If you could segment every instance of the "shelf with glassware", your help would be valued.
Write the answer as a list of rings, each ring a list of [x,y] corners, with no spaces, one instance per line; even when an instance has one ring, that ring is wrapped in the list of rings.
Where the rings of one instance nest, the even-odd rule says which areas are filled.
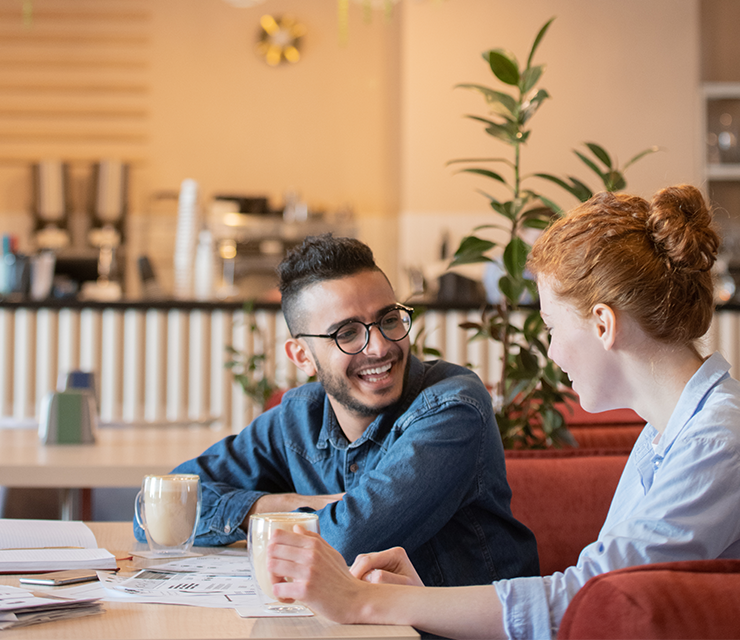
[[[703,118],[704,154],[703,158],[705,189],[715,212],[715,220],[723,239],[722,247],[718,262],[718,297],[720,302],[736,302],[740,296],[740,82],[713,82],[703,84]]]

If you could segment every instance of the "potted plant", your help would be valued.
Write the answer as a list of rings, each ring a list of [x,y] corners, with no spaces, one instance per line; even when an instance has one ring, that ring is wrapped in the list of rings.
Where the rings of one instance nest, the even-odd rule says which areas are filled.
[[[484,193],[497,217],[497,222],[479,227],[461,241],[450,266],[479,262],[491,262],[491,251],[502,246],[502,275],[498,282],[501,295],[499,303],[483,311],[480,322],[468,322],[460,326],[475,332],[473,339],[491,339],[500,343],[502,354],[500,376],[492,393],[498,424],[505,448],[537,448],[574,442],[565,425],[564,417],[558,407],[570,394],[568,380],[547,356],[548,338],[536,304],[523,305],[522,300],[526,293],[536,302],[537,296],[535,283],[526,277],[525,266],[531,246],[521,237],[525,229],[545,229],[553,216],[562,214],[561,206],[528,186],[533,179],[546,180],[559,186],[580,201],[589,199],[593,193],[585,183],[574,177],[561,178],[549,173],[521,174],[521,153],[531,134],[531,119],[550,96],[539,84],[545,67],[533,63],[536,51],[554,18],[540,27],[523,68],[513,53],[499,48],[486,51],[482,56],[495,78],[504,85],[504,91],[476,84],[461,84],[457,87],[479,92],[485,100],[490,112],[486,117],[471,115],[465,116],[483,124],[486,135],[510,148],[511,156],[452,160],[449,164],[465,164],[461,171],[484,177],[505,193],[504,197]],[[620,169],[604,148],[594,143],[586,143],[584,151],[575,150],[576,155],[599,179],[604,190],[615,191],[625,188],[624,170],[643,156],[658,150],[654,147],[641,151]],[[476,232],[486,228],[504,230],[505,239],[502,243],[481,237]]]

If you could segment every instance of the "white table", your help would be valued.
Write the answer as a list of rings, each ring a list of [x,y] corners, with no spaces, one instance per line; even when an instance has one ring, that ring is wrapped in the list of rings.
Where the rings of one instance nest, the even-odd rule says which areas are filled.
[[[413,628],[405,626],[365,625],[340,625],[320,617],[248,619],[239,617],[234,610],[183,606],[111,602],[104,603],[105,613],[84,618],[64,620],[2,632],[2,640],[36,640],[40,638],[59,640],[218,640],[246,638],[289,640],[302,638],[323,639],[409,640],[419,637]],[[120,558],[133,549],[146,547],[134,541],[130,522],[122,523],[88,523],[96,536],[99,546],[106,548]],[[19,586],[18,576],[0,576],[0,584]],[[123,571],[143,565],[140,558],[136,562],[118,561]]]
[[[231,433],[227,428],[170,426],[140,427],[102,428],[97,431],[95,445],[42,445],[35,429],[0,429],[0,487],[50,487],[64,489],[66,498],[62,515],[70,518],[74,492],[80,489],[139,486],[144,475],[169,473],[177,464],[201,454],[207,447]]]

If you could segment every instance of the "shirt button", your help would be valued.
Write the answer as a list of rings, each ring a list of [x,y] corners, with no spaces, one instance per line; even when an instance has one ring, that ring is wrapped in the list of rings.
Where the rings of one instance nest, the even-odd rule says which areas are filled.
[[[354,463],[350,465],[349,469],[352,473],[356,473],[359,469],[359,468],[358,464]]]
[[[224,533],[229,534],[231,530],[231,526],[228,524],[227,523],[224,527]]]

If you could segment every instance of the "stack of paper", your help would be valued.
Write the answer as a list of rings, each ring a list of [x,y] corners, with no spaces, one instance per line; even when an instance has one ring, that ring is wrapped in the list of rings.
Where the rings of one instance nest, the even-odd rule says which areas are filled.
[[[97,548],[97,542],[91,530],[83,522],[43,520],[0,519],[0,573],[27,573],[74,569],[90,569],[111,570],[117,567],[115,558],[108,550]]]
[[[85,616],[104,612],[103,607],[96,598],[73,599],[36,597],[29,591],[16,587],[0,585],[0,631],[20,626],[24,626],[66,618]]]

